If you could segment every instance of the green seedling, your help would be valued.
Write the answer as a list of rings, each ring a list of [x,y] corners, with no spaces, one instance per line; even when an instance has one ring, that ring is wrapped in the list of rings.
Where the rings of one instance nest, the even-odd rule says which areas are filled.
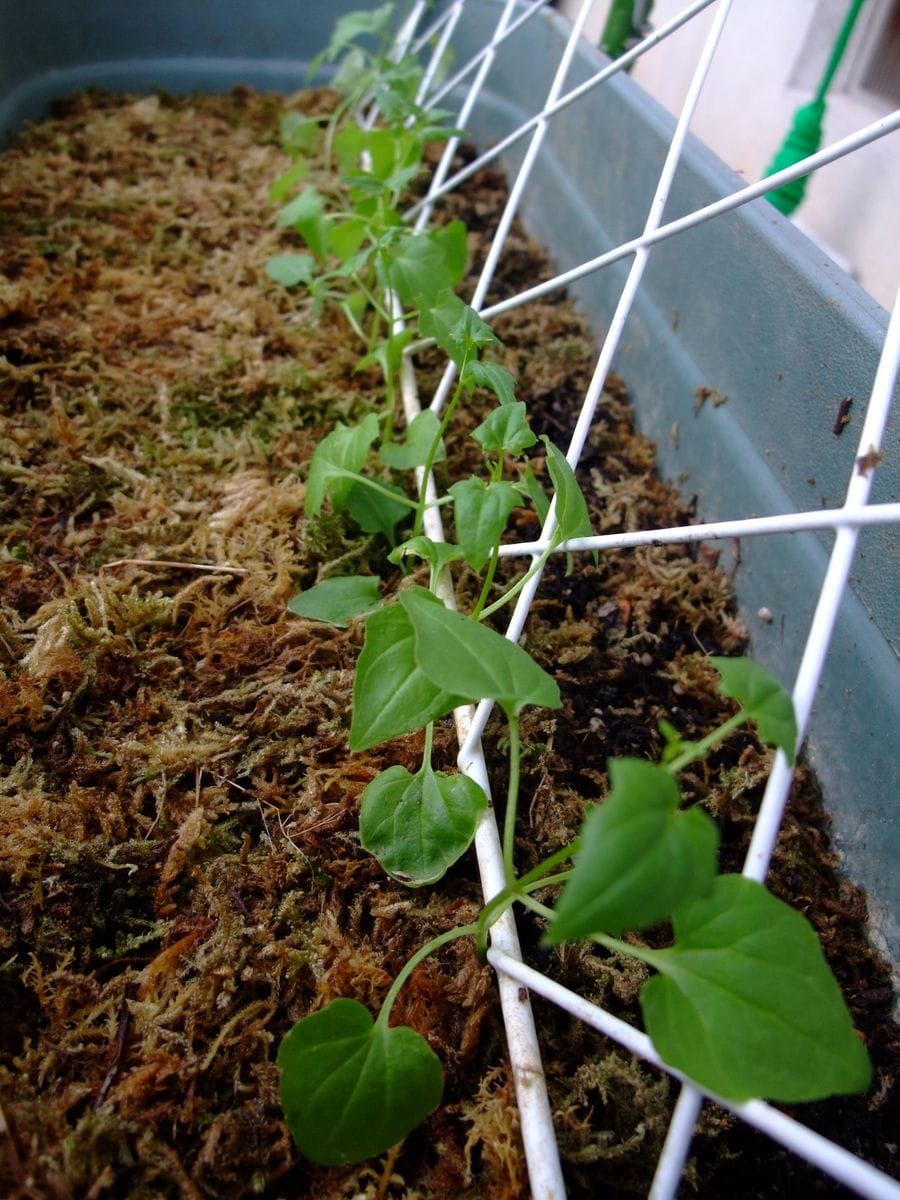
[[[390,875],[413,888],[435,883],[468,851],[488,804],[481,788],[465,775],[435,771],[431,761],[433,724],[463,705],[491,699],[502,708],[508,725],[509,769],[502,835],[504,887],[484,905],[477,922],[441,933],[413,955],[397,975],[376,1018],[355,1000],[339,999],[297,1022],[279,1049],[282,1106],[296,1143],[305,1156],[326,1165],[358,1161],[387,1151],[427,1117],[441,1099],[442,1067],[421,1033],[389,1024],[393,1003],[418,964],[450,941],[467,936],[484,957],[496,919],[514,904],[530,909],[544,924],[547,947],[588,939],[598,950],[636,957],[654,971],[639,996],[647,1032],[666,1064],[712,1093],[732,1101],[761,1096],[789,1103],[867,1088],[870,1063],[810,924],[800,915],[747,877],[717,874],[718,829],[702,807],[684,805],[677,775],[740,727],[752,723],[761,739],[794,759],[797,731],[791,700],[775,679],[747,659],[712,659],[737,712],[706,737],[691,743],[663,720],[663,760],[612,759],[607,798],[588,812],[578,836],[524,875],[516,873],[515,850],[521,755],[519,721],[525,706],[560,707],[558,684],[520,647],[491,629],[484,620],[516,595],[564,542],[591,534],[588,510],[574,472],[559,448],[543,437],[552,507],[524,455],[537,443],[507,370],[484,356],[497,350],[492,329],[453,292],[465,268],[468,237],[460,221],[426,234],[408,230],[399,215],[399,198],[421,169],[427,141],[451,135],[416,105],[417,65],[391,60],[384,48],[391,5],[339,20],[323,59],[336,61],[348,99],[328,123],[286,117],[281,133],[293,165],[273,187],[281,225],[295,231],[305,250],[269,260],[269,275],[286,286],[304,286],[319,306],[336,303],[362,341],[361,367],[379,366],[385,378],[385,411],[330,431],[312,457],[307,483],[306,512],[346,511],[364,531],[382,533],[392,544],[405,520],[410,534],[389,554],[392,563],[427,563],[430,588],[402,587],[392,602],[371,575],[326,579],[290,601],[296,615],[340,625],[365,618],[365,638],[355,674],[349,743],[357,752],[424,729],[423,763],[416,773],[394,764],[369,783],[360,802],[360,841]],[[424,338],[433,341],[458,368],[456,387],[440,417],[425,411],[398,437],[394,436],[395,392],[403,355]],[[454,482],[445,494],[429,502],[424,481],[444,454],[443,438],[458,407],[477,388],[492,392],[498,404],[471,435],[483,454],[483,473]],[[548,533],[544,550],[520,578],[490,604],[503,533],[513,509],[530,502]],[[441,574],[460,560],[483,578],[479,596],[469,615],[451,611],[435,596]],[[428,502],[451,509],[457,544],[436,543],[422,532]],[[321,140],[343,174],[339,188],[309,181]],[[344,121],[347,113],[373,97],[381,110],[381,123]],[[410,496],[396,476],[414,470],[422,476]],[[382,41],[376,53],[358,46],[360,36]],[[558,896],[553,908],[536,897]]]
[[[354,695],[354,723],[367,721],[361,745],[406,732],[416,724],[417,691],[427,682],[432,720],[462,701],[491,698],[503,706],[510,728],[510,780],[503,834],[506,887],[484,907],[478,922],[441,935],[410,960],[390,992],[390,1002],[418,961],[455,937],[473,937],[483,952],[491,926],[505,909],[520,902],[546,920],[548,945],[589,938],[599,946],[638,958],[657,972],[644,986],[640,1000],[648,1033],[665,1062],[709,1091],[732,1101],[760,1097],[792,1102],[865,1089],[872,1075],[869,1060],[812,929],[803,917],[750,879],[716,874],[717,827],[700,808],[683,808],[675,772],[749,721],[793,758],[796,733],[789,698],[769,675],[747,660],[715,660],[723,675],[722,690],[739,701],[740,711],[700,743],[686,744],[668,766],[628,759],[610,762],[611,793],[588,816],[577,839],[519,878],[513,860],[519,769],[519,713],[528,704],[559,706],[556,684],[522,649],[470,618],[452,613],[421,588],[402,593],[399,603],[370,618]],[[280,1058],[285,1089],[302,1065],[289,1050],[295,1040],[303,1047],[305,1072],[317,1051],[320,1027],[327,1042],[320,1055],[327,1075],[312,1115],[284,1106],[299,1146],[321,1162],[317,1133],[322,1124],[341,1130],[364,1085],[368,1104],[390,1113],[398,1071],[405,1080],[404,1102],[374,1149],[376,1131],[366,1128],[365,1157],[384,1151],[428,1113],[435,1102],[434,1065],[411,1030],[385,1050],[387,1019],[383,1008],[374,1026],[357,1014],[364,1080],[340,1058],[327,1057],[333,1033],[322,1017],[333,1005],[295,1025]],[[424,766],[417,776],[393,767],[372,783],[363,799],[361,838],[394,877],[415,886],[434,881],[465,851],[484,798]],[[395,661],[399,644],[410,686],[379,727],[370,718],[385,700],[376,663]],[[671,921],[674,943],[667,949],[649,948],[635,933]],[[534,898],[533,892],[562,884],[560,899],[553,910]],[[341,1146],[341,1162],[358,1154],[352,1129]],[[421,1096],[417,1116],[406,1101]]]

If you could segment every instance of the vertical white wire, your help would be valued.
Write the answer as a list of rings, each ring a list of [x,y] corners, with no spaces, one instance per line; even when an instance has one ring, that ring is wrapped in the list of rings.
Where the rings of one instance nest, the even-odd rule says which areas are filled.
[[[539,115],[532,138],[509,193],[470,302],[472,308],[479,312],[487,293],[522,197],[547,132],[548,120],[546,115]],[[572,28],[552,81],[544,108],[544,112],[554,104],[560,94],[588,17],[595,0],[582,0],[582,6]],[[452,386],[457,373],[456,363],[449,360],[429,406],[436,414],[440,412]]]
[[[650,208],[644,231],[645,237],[659,226],[694,112],[733,0],[720,0],[717,8],[677,123]],[[649,247],[640,246],[637,251],[614,313],[566,455],[568,462],[574,467],[581,455],[612,360],[617,349],[649,256]],[[519,594],[505,635],[516,642],[521,635],[539,584],[541,573],[537,572]],[[461,765],[483,732],[493,704],[484,700],[478,707],[469,738],[460,755]],[[550,543],[555,525],[555,499],[544,524],[539,542],[544,547]]]
[[[431,199],[436,199],[450,192],[482,167],[502,154],[540,122],[562,111],[610,78],[623,70],[654,46],[665,40],[674,32],[712,4],[715,0],[694,0],[688,6],[667,22],[652,30],[638,43],[624,54],[528,119],[502,139],[480,153],[476,159],[459,170],[437,189]],[[407,218],[414,216],[422,202],[416,202],[404,213]],[[508,33],[523,22],[519,20],[509,27]],[[429,104],[436,102],[434,96]]]
[[[856,526],[847,525],[838,528],[792,695],[798,724],[797,750],[802,745],[859,536]],[[873,482],[874,464],[865,468],[859,465],[872,450],[879,454],[900,362],[900,295],[899,291],[876,374],[860,438],[858,454],[846,493],[845,508],[855,508],[867,503]],[[744,876],[764,883],[788,798],[793,771],[783,751],[777,751],[743,869]],[[683,1086],[655,1174],[649,1200],[670,1200],[676,1194],[702,1102],[702,1095],[690,1085]]]
[[[394,39],[393,56],[396,62],[400,62],[408,50],[416,29],[425,11],[427,4],[427,0],[416,0],[408,15]]]
[[[798,748],[806,732],[825,657],[847,581],[859,533],[858,528],[848,525],[837,529],[834,544],[795,684],[793,698],[798,724]],[[859,452],[846,493],[845,508],[866,504],[871,491],[876,463],[866,458],[870,451],[880,452],[900,359],[900,296],[898,292],[859,442]],[[765,877],[789,792],[791,771],[785,755],[778,753],[761,805],[743,873],[761,882]]]
[[[652,236],[661,227],[662,215],[692,114],[733,0],[721,0],[674,134],[642,237],[649,240],[636,248],[635,257],[566,455],[571,465],[577,464],[648,257]],[[835,544],[794,691],[800,741],[804,733],[855,548],[858,530],[851,522],[838,526]],[[675,1194],[702,1097],[696,1088],[686,1085],[678,1102],[651,1192],[652,1200],[667,1200]],[[861,436],[859,460],[880,446],[900,356],[900,298],[899,294]],[[762,806],[743,872],[751,878],[764,878],[789,788],[790,771],[782,754],[784,779],[780,779],[778,758]],[[476,746],[489,706],[480,705],[473,722],[471,709],[457,713],[461,765],[490,793],[483,757]],[[541,1173],[541,1160],[548,1154],[547,1143],[530,1147],[529,1168],[534,1195],[549,1198],[563,1195],[555,1141],[548,1153],[555,1164],[549,1175]],[[478,861],[487,898],[503,886],[502,869],[494,879],[500,860],[496,823],[491,819],[486,839],[495,843]],[[844,506],[848,511],[866,503],[871,487],[870,471],[858,465],[850,481]],[[557,101],[571,56],[567,46],[545,109],[533,119],[538,147],[546,126],[549,106]],[[506,933],[502,922],[492,930],[492,956],[520,959],[514,923],[510,923],[512,953],[504,945]],[[506,636],[518,638],[525,621],[538,578],[520,597]],[[495,239],[476,292],[476,305],[483,301],[508,225]],[[522,1001],[513,977],[499,970],[500,995]],[[528,176],[520,173],[503,213],[511,218]],[[487,74],[480,71],[459,121],[464,123]],[[438,521],[430,536],[443,537],[438,508],[432,508],[425,519]],[[501,38],[512,5],[506,4],[493,39]],[[553,531],[553,507],[539,542],[544,547]],[[526,1047],[524,1075],[541,1074],[539,1058],[529,1067]],[[488,67],[493,56],[488,46],[481,62]],[[441,161],[445,171],[455,146]],[[591,1],[586,0],[578,21],[585,16]],[[545,1122],[550,1118],[544,1090]],[[529,1007],[530,1039],[535,1036]],[[440,180],[433,180],[433,190],[440,186]],[[425,224],[421,213],[417,229]],[[413,369],[407,359],[403,370]]]
[[[531,4],[514,20],[507,24],[501,35],[495,34],[489,42],[449,79],[441,85],[437,92],[429,98],[425,107],[430,108],[436,105],[446,96],[456,88],[477,65],[482,62],[485,56],[492,53],[498,46],[533,17],[551,1],[549,0],[532,0]]]
[[[432,53],[416,94],[416,103],[421,105],[427,95],[436,74],[444,57],[447,47],[461,17],[464,9],[466,0],[455,0],[446,15],[440,35]]]
[[[565,1200],[565,1190],[536,1027],[529,996],[510,975],[497,974],[497,984],[532,1196],[537,1200]],[[489,802],[476,828],[474,845],[485,902],[504,888],[505,880],[501,842],[492,804],[489,777],[481,748],[472,758],[469,774],[484,790]],[[491,929],[492,944],[514,961],[521,961],[521,951],[513,911],[509,908]],[[407,425],[421,412],[412,358],[404,354],[401,363],[401,395]],[[425,510],[423,522],[425,535],[437,542],[446,541],[439,506],[430,504]],[[445,568],[440,574],[435,587],[436,594],[451,610],[457,608],[451,573]],[[474,711],[468,704],[454,711],[459,743],[465,742]],[[394,332],[404,330],[402,307],[394,293],[386,296]],[[414,472],[420,489],[424,482],[426,501],[436,500],[435,479],[421,467]],[[473,84],[472,104],[494,58],[486,55],[484,69]],[[431,65],[435,65],[446,46],[446,41],[432,54]],[[503,16],[512,10],[511,0]]]
[[[506,0],[496,26],[494,36],[488,46],[457,117],[457,124],[461,127],[465,127],[475,103],[482,89],[496,56],[495,43],[501,38],[510,24],[517,0]],[[418,231],[424,229],[429,223],[434,204],[430,199],[432,192],[437,190],[445,179],[460,140],[459,136],[448,139],[438,165],[433,174],[426,201],[419,213],[414,228]]]

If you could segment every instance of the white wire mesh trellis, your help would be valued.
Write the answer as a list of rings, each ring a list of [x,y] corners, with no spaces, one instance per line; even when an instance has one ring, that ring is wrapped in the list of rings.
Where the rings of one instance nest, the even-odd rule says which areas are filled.
[[[578,463],[654,245],[712,219],[900,127],[900,112],[892,113],[784,171],[669,222],[662,220],[692,117],[734,0],[697,0],[614,63],[605,66],[569,92],[563,92],[577,42],[594,2],[583,0],[541,108],[463,170],[448,176],[457,140],[449,142],[426,195],[408,214],[421,229],[442,196],[521,139],[530,138],[470,303],[488,319],[633,255],[567,450],[570,465]],[[643,233],[486,309],[484,303],[492,276],[554,115],[592,95],[607,80],[703,10],[714,5],[714,17],[649,203]],[[814,529],[832,529],[835,539],[793,691],[801,740],[805,734],[861,527],[898,522],[900,503],[869,504],[873,471],[857,464],[875,462],[869,451],[881,448],[900,363],[900,299],[898,295],[860,436],[858,451],[842,507],[578,539],[562,544],[557,551],[572,553],[642,545],[763,536]],[[522,963],[514,923],[509,912],[493,927],[489,959],[497,971],[533,1195],[543,1200],[565,1195],[533,1020],[522,984],[652,1063],[663,1066],[647,1037]],[[492,6],[498,14],[492,35],[442,86],[432,89],[440,61],[467,9],[467,0],[452,0],[426,30],[416,33],[425,5],[416,3],[399,39],[421,49],[434,44],[419,100],[427,106],[443,101],[473,75],[455,121],[464,128],[488,77],[498,48],[543,7],[543,0],[523,6],[511,0]],[[735,1105],[720,1101],[749,1123],[865,1197],[900,1197],[900,1186],[882,1173],[762,1102]],[[675,1195],[704,1094],[685,1081],[650,1192],[658,1200]],[[785,755],[778,752],[744,866],[744,875],[764,881],[786,801],[791,773]],[[491,707],[488,702],[456,713],[461,768],[491,793],[480,741]],[[486,899],[504,886],[499,839],[491,810],[476,835],[476,851]],[[513,641],[521,636],[541,578],[538,570],[520,594],[506,633]],[[539,558],[551,540],[555,519],[552,505],[540,537],[536,542],[504,545],[502,555]],[[421,410],[410,360],[404,369],[404,407],[409,421]],[[451,363],[430,403],[439,411],[454,378]],[[435,541],[444,539],[438,507],[430,508],[425,530]],[[446,604],[454,605],[452,581],[445,574],[440,589]]]

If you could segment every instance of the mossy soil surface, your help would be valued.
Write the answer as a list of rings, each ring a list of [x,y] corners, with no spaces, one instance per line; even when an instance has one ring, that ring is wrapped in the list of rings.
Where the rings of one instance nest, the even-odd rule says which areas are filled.
[[[220,99],[78,97],[24,135],[0,167],[0,434],[4,446],[0,564],[0,711],[4,725],[0,790],[0,1194],[25,1198],[275,1197],[520,1198],[528,1192],[493,981],[466,940],[448,946],[414,973],[394,1011],[427,1037],[446,1065],[444,1105],[387,1160],[334,1170],[299,1161],[279,1111],[275,1050],[291,1023],[332,997],[351,996],[376,1009],[397,969],[427,937],[474,918],[479,900],[469,856],[437,887],[411,892],[392,882],[358,846],[356,812],[361,789],[389,763],[418,764],[419,735],[352,756],[346,746],[352,679],[363,628],[335,629],[289,616],[285,604],[299,588],[335,573],[371,572],[398,586],[383,537],[361,535],[346,518],[303,516],[305,468],[315,444],[337,419],[353,420],[379,401],[377,376],[353,371],[360,350],[332,314],[317,322],[307,301],[267,281],[263,262],[291,239],[275,233],[267,186],[285,166],[274,136],[282,101],[241,91]],[[725,573],[708,550],[652,548],[549,571],[528,630],[529,648],[564,689],[562,713],[526,712],[522,864],[557,848],[605,791],[607,755],[660,753],[659,717],[693,737],[727,713],[705,656],[744,648]],[[870,1095],[807,1106],[798,1116],[889,1171],[895,1161],[897,1044],[885,971],[866,945],[864,899],[835,873],[815,788],[802,769],[776,857],[773,887],[814,921],[878,1070]],[[676,1092],[667,1079],[538,1002],[552,1105],[572,1196],[645,1194]],[[565,443],[595,355],[574,308],[559,298],[511,313],[495,324],[536,432]],[[676,495],[656,478],[653,448],[635,430],[622,386],[611,379],[581,472],[598,531],[689,520]],[[713,1108],[706,1111],[684,1190],[702,1196],[842,1195],[842,1190]],[[744,732],[686,773],[685,790],[721,820],[724,869],[738,869],[769,756]],[[586,945],[546,958],[526,920],[526,952],[551,974],[634,1022],[643,967]],[[505,188],[499,176],[483,171],[445,210],[469,221],[473,269]],[[502,260],[498,291],[533,282],[547,266],[520,229]],[[467,433],[481,417],[477,397],[451,435],[445,481],[475,464]],[[503,795],[503,728],[498,722],[487,739],[497,795]],[[435,736],[443,766],[455,760],[448,723]],[[309,93],[295,104],[328,105],[328,94]],[[440,364],[421,362],[425,393]],[[526,535],[534,520],[525,510],[513,520]]]

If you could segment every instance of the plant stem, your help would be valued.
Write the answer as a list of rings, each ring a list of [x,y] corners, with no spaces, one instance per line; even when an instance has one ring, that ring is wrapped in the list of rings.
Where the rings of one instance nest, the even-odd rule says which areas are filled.
[[[509,751],[509,778],[503,836],[503,854],[504,872],[507,888],[513,889],[517,884],[514,861],[514,852],[515,832],[520,775],[520,764],[521,750],[519,720],[516,713],[508,713],[510,746]]]
[[[540,879],[531,882],[524,886],[523,890],[528,893],[541,888],[565,882],[573,873],[573,867],[564,871],[549,875]],[[520,886],[522,882],[520,879]]]
[[[638,959],[652,966],[656,966],[657,953],[649,949],[636,946],[605,934],[594,934],[591,939],[610,949]]]
[[[560,863],[572,857],[579,850],[579,840],[576,839],[545,859],[529,872],[518,879],[518,887],[524,890],[530,889],[532,885],[543,886],[547,873]]]
[[[382,253],[381,259],[386,285],[387,312],[386,327],[386,351],[384,359],[384,369],[387,405],[387,417],[385,425],[385,440],[389,442],[393,440],[394,422],[397,401],[395,379],[395,357],[394,352],[396,319],[393,311],[397,301],[391,286],[389,257]]]
[[[519,897],[519,892],[517,886],[504,888],[487,902],[479,915],[476,936],[476,950],[480,960],[484,961],[487,948],[487,937],[490,928],[495,922]]]
[[[541,570],[555,548],[555,543],[546,548],[525,574],[499,599],[481,612],[479,619],[484,619],[513,599],[537,572]]]
[[[554,910],[544,905],[529,895],[523,895],[518,898],[522,904],[536,913],[552,922],[554,915]]]
[[[386,996],[375,1024],[386,1029],[391,1009],[401,989],[417,966],[429,955],[445,944],[464,936],[476,936],[479,927],[475,923],[456,927],[429,940],[403,966],[394,981]]]
[[[426,495],[428,483],[437,453],[463,390],[462,378],[467,358],[464,358],[463,364],[460,370],[460,378],[455,389],[453,396],[446,408],[436,435],[429,450],[428,456],[423,468],[422,481],[420,487],[416,518],[413,530],[413,537],[421,533],[426,505]]]
[[[740,711],[714,730],[700,741],[688,745],[676,758],[666,765],[668,770],[674,775],[695,760],[704,757],[709,750],[741,726],[746,723],[749,718],[744,712]]]
[[[395,492],[380,484],[370,478],[359,473],[340,468],[334,468],[331,472],[335,475],[352,479],[365,485],[389,499],[411,509],[418,509],[418,504],[399,492]]]
[[[471,615],[473,619],[478,620],[492,586],[494,577],[499,560],[499,552],[500,546],[498,541],[492,552],[491,557],[480,595]]]
[[[424,733],[424,743],[422,769],[426,770],[430,768],[431,764],[434,724],[433,720],[426,725]]]

